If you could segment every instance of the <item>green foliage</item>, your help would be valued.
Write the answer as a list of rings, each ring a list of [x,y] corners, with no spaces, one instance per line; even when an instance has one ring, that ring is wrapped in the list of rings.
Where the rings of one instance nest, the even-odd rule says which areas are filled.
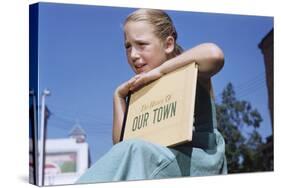
[[[262,123],[262,118],[260,114],[257,109],[253,109],[252,105],[247,101],[242,100],[238,100],[235,96],[235,92],[232,84],[230,82],[223,91],[222,94],[221,104],[216,104],[218,125],[219,129],[223,135],[225,139],[226,145],[226,156],[228,163],[228,173],[248,172],[265,171],[273,169],[273,165],[264,165],[264,160],[270,160],[267,155],[264,154],[263,150],[265,143],[263,143],[261,135],[259,134],[257,130],[260,126],[261,121]],[[271,148],[268,150],[272,152]]]

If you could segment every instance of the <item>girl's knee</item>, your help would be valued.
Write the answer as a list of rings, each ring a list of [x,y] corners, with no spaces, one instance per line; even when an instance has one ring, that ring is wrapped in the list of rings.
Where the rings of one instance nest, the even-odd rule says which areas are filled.
[[[125,153],[129,151],[137,152],[140,151],[148,150],[149,148],[149,143],[140,139],[128,139],[130,140],[126,140],[117,144],[113,147],[113,150],[118,150],[120,152]]]

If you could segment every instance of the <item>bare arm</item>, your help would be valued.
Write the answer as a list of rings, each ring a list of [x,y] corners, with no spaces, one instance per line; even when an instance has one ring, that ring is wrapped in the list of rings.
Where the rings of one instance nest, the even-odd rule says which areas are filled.
[[[130,87],[135,80],[135,76],[128,81],[122,84],[118,87],[114,93],[113,100],[113,123],[112,136],[113,144],[115,144],[119,142],[122,128],[122,126],[124,115],[126,108],[126,98],[129,92],[130,88]]]
[[[199,74],[199,78],[208,79],[215,74],[223,67],[224,61],[224,56],[222,50],[216,45],[212,43],[205,43],[194,47],[184,52],[178,56],[167,61],[160,66],[158,67],[160,72],[164,74],[174,71],[176,69],[195,61],[198,65]]]
[[[114,95],[113,104],[113,125],[112,136],[113,144],[115,144],[119,142],[122,128],[122,123],[125,111],[126,103],[125,99],[118,96],[119,95]]]
[[[137,77],[136,81],[131,85],[131,90],[136,90],[146,84],[161,77],[163,75],[173,71],[177,69],[193,62],[196,62],[198,65],[199,74],[198,75],[200,81],[208,85],[209,85],[210,81],[210,77],[217,73],[224,65],[224,56],[222,50],[216,45],[212,43],[205,43],[194,47],[173,58],[168,60],[158,67],[152,70]]]

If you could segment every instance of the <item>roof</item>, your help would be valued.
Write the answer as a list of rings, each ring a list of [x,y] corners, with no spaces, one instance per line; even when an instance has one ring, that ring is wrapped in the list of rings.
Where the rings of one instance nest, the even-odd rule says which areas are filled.
[[[81,126],[78,120],[77,119],[75,124],[69,133],[69,136],[73,136],[82,135],[86,136],[86,132],[84,130]]]

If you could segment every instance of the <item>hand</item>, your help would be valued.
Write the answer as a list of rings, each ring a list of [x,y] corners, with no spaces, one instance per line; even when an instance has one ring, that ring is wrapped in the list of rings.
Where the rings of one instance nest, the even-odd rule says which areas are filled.
[[[130,87],[130,91],[135,91],[148,84],[155,80],[159,79],[163,74],[159,71],[160,70],[156,68],[149,71],[150,72],[145,72],[137,75],[133,78],[135,78],[131,84]]]
[[[122,99],[126,98],[126,97],[128,94],[133,83],[134,82],[136,81],[136,78],[134,77],[129,80],[125,82],[118,87],[117,88],[115,91],[115,96],[119,97],[120,98],[124,98]]]

